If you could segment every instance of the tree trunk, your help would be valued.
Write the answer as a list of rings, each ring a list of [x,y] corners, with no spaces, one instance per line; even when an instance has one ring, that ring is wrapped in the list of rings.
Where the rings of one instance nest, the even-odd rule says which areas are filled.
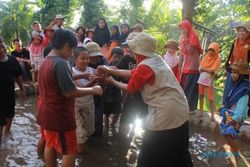
[[[197,0],[181,0],[182,2],[183,7],[182,10],[182,20],[185,20],[186,19],[190,21],[191,23],[192,21],[193,14],[194,12],[194,8],[196,5]]]

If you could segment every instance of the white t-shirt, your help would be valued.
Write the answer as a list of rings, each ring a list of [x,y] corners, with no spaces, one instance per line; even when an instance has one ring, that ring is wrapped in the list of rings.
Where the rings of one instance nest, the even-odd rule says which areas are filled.
[[[76,98],[76,101],[82,101],[80,102],[84,105],[85,104],[94,103],[94,100],[93,95],[87,95],[85,96]],[[86,71],[83,72],[78,70],[77,67],[73,67],[72,70],[73,71],[73,75],[77,75],[85,73],[92,74],[94,74],[95,69],[91,67],[86,67]],[[82,79],[75,80],[75,83],[80,86],[83,87],[84,87],[91,81],[82,78]]]

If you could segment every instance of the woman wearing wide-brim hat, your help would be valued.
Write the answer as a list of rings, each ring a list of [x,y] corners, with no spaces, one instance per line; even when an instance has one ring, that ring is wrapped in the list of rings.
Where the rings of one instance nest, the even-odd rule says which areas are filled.
[[[132,94],[140,91],[144,102],[148,105],[148,112],[145,123],[145,132],[138,160],[138,167],[157,167],[161,166],[182,167],[189,167],[193,166],[188,148],[189,130],[188,118],[189,112],[189,108],[187,100],[181,87],[170,68],[156,52],[156,39],[149,34],[144,32],[139,32],[132,40],[128,40],[128,45],[135,57],[137,62],[137,67],[133,70],[123,70],[113,69],[106,66],[98,67],[97,71],[101,74],[104,73],[125,78],[129,78],[128,84],[119,82],[110,77],[106,79],[107,82],[119,88],[127,91]]]
[[[246,64],[249,64],[250,60],[250,22],[240,23],[236,28],[237,32],[237,36],[231,48],[231,49],[230,53],[226,62],[226,67],[228,72],[230,72],[230,65],[234,64],[236,62],[241,61]]]

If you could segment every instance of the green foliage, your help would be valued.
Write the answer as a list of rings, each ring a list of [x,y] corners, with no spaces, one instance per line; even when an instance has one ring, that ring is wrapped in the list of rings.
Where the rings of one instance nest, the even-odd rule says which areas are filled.
[[[165,53],[164,45],[165,45],[168,39],[170,39],[178,41],[179,39],[180,34],[179,30],[178,25],[181,20],[181,11],[179,10],[174,9],[170,9],[169,4],[173,3],[173,0],[153,0],[151,7],[149,11],[144,18],[143,22],[145,23],[146,27],[148,27],[148,31],[157,39],[157,52],[162,55]]]
[[[20,38],[23,40],[24,44],[28,43],[30,36],[29,38],[30,23],[31,23],[34,11],[33,10],[34,5],[27,0],[13,0],[9,1],[5,1],[7,2],[0,1],[0,21],[1,19],[0,26],[0,31],[1,35],[4,38],[7,45],[11,46],[11,41],[15,38]]]
[[[34,20],[40,21],[43,26],[44,27],[48,26],[53,19],[54,19],[57,14],[63,14],[61,15],[65,16],[65,20],[66,20],[64,24],[65,27],[70,27],[70,26],[72,23],[74,15],[74,11],[79,8],[79,0],[38,0],[40,1],[35,1],[37,2],[37,6],[41,8],[40,9],[34,16]]]
[[[249,5],[250,7],[250,0],[231,1],[233,0],[199,0],[198,6],[196,6],[194,15],[193,20],[198,23],[205,26],[214,31],[218,33],[216,35],[213,41],[217,41],[220,44],[221,48],[222,67],[218,73],[218,78],[215,84],[221,88],[223,85],[225,78],[223,75],[225,70],[224,65],[228,57],[233,41],[236,36],[236,32],[234,27],[232,25],[235,23],[243,21],[250,21],[250,10]]]
[[[164,45],[166,44],[168,37],[167,39],[167,34],[162,32],[158,31],[158,29],[154,27],[152,27],[148,29],[147,32],[149,33],[156,39],[157,43],[157,53],[160,55],[164,55],[165,53]]]
[[[87,28],[92,28],[96,26],[97,22],[100,18],[102,18],[106,15],[107,9],[106,5],[105,5],[103,0],[82,0],[81,2],[81,6],[82,4],[84,9],[83,8],[81,23]]]

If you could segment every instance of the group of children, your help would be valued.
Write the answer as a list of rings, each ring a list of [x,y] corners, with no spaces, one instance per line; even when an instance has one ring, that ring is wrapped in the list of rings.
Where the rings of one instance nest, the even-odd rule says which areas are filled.
[[[56,166],[56,153],[62,153],[63,166],[74,166],[74,153],[84,151],[86,142],[91,135],[101,136],[103,131],[103,122],[106,129],[110,127],[110,115],[114,114],[111,125],[114,127],[123,109],[129,108],[130,102],[138,102],[129,96],[139,91],[144,104],[147,115],[146,120],[146,130],[139,159],[139,166],[158,166],[163,164],[173,166],[193,166],[188,149],[188,113],[190,109],[189,101],[180,85],[185,74],[184,69],[178,55],[179,50],[185,53],[190,51],[179,47],[178,42],[170,40],[165,44],[166,53],[162,58],[156,54],[156,41],[151,35],[144,32],[142,24],[136,24],[132,29],[132,34],[128,24],[121,24],[121,34],[118,25],[111,26],[111,35],[105,19],[99,19],[95,30],[86,31],[84,27],[78,27],[74,33],[62,27],[64,19],[61,15],[57,15],[54,21],[42,32],[41,25],[37,22],[33,23],[32,41],[29,47],[30,59],[24,55],[25,50],[20,47],[20,40],[16,39],[12,42],[17,45],[16,59],[7,56],[5,45],[1,42],[0,63],[5,63],[0,68],[4,68],[7,62],[23,64],[30,62],[33,72],[33,81],[38,82],[39,90],[39,98],[37,108],[37,122],[41,127],[42,136],[39,142],[38,151],[44,153],[46,166]],[[248,109],[246,104],[249,99],[249,83],[241,74],[246,74],[245,70],[239,69],[237,63],[230,66],[232,78],[228,77],[227,87],[224,94],[224,106],[221,111],[223,118],[221,128],[224,135],[229,135],[233,133],[237,136],[240,125],[244,120]],[[203,112],[204,95],[207,91],[211,112],[211,120],[214,120],[215,107],[213,82],[216,74],[221,65],[220,54],[220,45],[214,41],[209,46],[199,65],[199,73],[196,84],[199,84],[200,104],[200,111]],[[2,99],[0,105],[5,107],[0,123],[0,134],[3,128],[7,123],[9,130],[13,114],[9,116],[5,114],[13,110],[14,103],[12,95],[11,105]],[[8,86],[11,91],[16,78],[22,93],[23,87],[20,76],[22,71],[19,65],[10,65],[14,68],[9,75],[11,82]],[[231,110],[239,100],[244,109],[239,109],[242,114],[231,114]],[[238,151],[230,137],[226,137],[234,152]],[[3,90],[6,85],[1,84],[0,90],[1,92],[0,99],[7,90]],[[227,110],[231,116],[232,122],[229,126]],[[185,39],[182,43],[189,43]],[[187,30],[186,35],[190,36]]]

